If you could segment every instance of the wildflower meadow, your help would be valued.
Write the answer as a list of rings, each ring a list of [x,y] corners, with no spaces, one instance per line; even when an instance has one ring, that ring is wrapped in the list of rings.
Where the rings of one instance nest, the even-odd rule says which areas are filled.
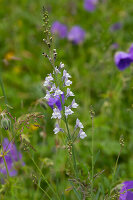
[[[133,200],[133,82],[132,78],[133,68],[133,0],[70,0],[31,0],[28,1],[24,0],[0,0],[0,77],[0,200],[122,200]]]

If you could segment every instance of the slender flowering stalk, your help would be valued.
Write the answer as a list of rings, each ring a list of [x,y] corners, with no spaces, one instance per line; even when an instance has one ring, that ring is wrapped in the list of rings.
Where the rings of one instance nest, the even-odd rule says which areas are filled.
[[[43,86],[44,86],[46,90],[46,94],[44,98],[48,105],[52,108],[53,112],[51,118],[57,120],[58,124],[57,122],[53,131],[55,133],[53,134],[58,134],[60,132],[64,132],[64,134],[66,133],[67,142],[69,145],[69,150],[70,160],[72,157],[73,166],[76,178],[77,180],[78,178],[78,171],[76,161],[76,157],[74,147],[74,141],[78,139],[79,138],[83,139],[87,136],[83,129],[84,128],[82,124],[79,119],[76,120],[76,124],[74,128],[73,135],[71,132],[69,128],[68,122],[68,118],[74,113],[74,111],[78,106],[74,97],[75,96],[73,92],[71,91],[70,87],[72,84],[71,76],[67,71],[64,65],[61,61],[59,66],[56,66],[55,63],[57,55],[56,49],[52,49],[52,41],[49,50],[49,56],[45,53],[42,54],[45,55],[45,56],[50,62],[53,68],[53,72],[49,74],[48,75],[45,79]],[[66,131],[61,128],[60,125],[60,121],[63,120],[65,124],[66,130]],[[52,39],[52,36],[46,35],[46,39],[43,39],[48,43],[50,36]],[[71,99],[71,104],[69,104],[69,103]],[[83,31],[83,35],[84,37],[84,33]]]

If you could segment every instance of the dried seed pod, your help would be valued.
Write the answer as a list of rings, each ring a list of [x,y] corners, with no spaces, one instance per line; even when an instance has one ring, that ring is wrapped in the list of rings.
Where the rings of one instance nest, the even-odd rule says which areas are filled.
[[[5,129],[5,130],[9,130],[10,129],[11,123],[10,118],[9,120],[6,116],[2,116],[1,123],[1,127]]]

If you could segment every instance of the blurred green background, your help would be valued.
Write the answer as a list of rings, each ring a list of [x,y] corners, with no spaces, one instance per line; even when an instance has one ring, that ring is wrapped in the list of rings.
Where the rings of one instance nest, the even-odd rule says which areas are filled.
[[[78,1],[74,0],[47,0],[43,1],[39,0],[0,0],[0,63],[1,73],[9,105],[14,108],[9,110],[13,116],[20,117],[22,114],[26,114],[35,111],[44,114],[49,113],[45,119],[39,122],[43,128],[36,128],[31,125],[30,129],[25,130],[24,134],[38,151],[34,155],[37,160],[38,164],[43,167],[43,171],[48,179],[58,186],[58,190],[60,194],[65,191],[65,189],[71,186],[67,180],[66,165],[67,160],[65,153],[62,149],[61,144],[53,134],[54,122],[50,120],[51,113],[51,109],[45,110],[40,106],[39,101],[44,95],[42,88],[42,84],[47,74],[52,72],[52,68],[42,55],[45,50],[43,45],[42,8],[44,5],[49,12],[50,25],[56,20],[67,25],[68,29],[75,25],[81,26],[86,32],[86,37],[83,43],[79,45],[74,45],[66,39],[60,39],[56,34],[55,39],[55,47],[58,53],[57,64],[61,61],[64,63],[66,68],[72,76],[73,85],[72,90],[75,94],[76,101],[80,105],[76,113],[70,123],[73,126],[77,117],[83,122],[88,137],[76,144],[77,160],[82,162],[77,164],[81,170],[81,179],[87,180],[88,172],[91,167],[91,156],[90,151],[91,133],[90,106],[92,105],[95,111],[94,127],[95,131],[95,153],[100,152],[97,161],[95,168],[96,174],[105,168],[104,174],[100,178],[96,180],[96,188],[100,179],[103,183],[103,189],[106,192],[108,182],[105,177],[109,178],[116,160],[118,154],[120,150],[119,138],[122,134],[125,139],[125,146],[120,157],[118,171],[118,183],[133,178],[133,103],[132,99],[133,87],[133,82],[132,78],[133,72],[133,66],[131,66],[124,71],[120,72],[115,65],[114,60],[114,55],[116,51],[127,51],[133,40],[133,4],[132,0],[125,1],[125,0],[100,0],[95,11],[91,13],[84,10],[83,4],[83,0]],[[22,150],[25,163],[24,172],[20,172],[20,178],[19,185],[23,188],[23,192],[17,189],[15,194],[17,199],[45,199],[42,192],[37,189],[32,182],[29,172],[34,169],[33,164]],[[110,27],[117,22],[122,23],[122,29],[115,31],[110,31]],[[0,100],[0,106],[1,112],[5,107],[3,97]],[[113,49],[112,44],[118,43],[118,50]],[[66,192],[67,197],[72,199],[71,192]],[[41,183],[44,189],[47,187],[45,183]],[[1,89],[0,96],[3,96]],[[18,180],[16,176],[15,180]]]

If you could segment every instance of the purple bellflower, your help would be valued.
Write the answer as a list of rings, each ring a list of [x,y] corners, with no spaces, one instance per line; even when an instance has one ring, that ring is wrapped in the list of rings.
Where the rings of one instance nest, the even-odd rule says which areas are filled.
[[[7,166],[9,174],[9,176],[13,176],[17,175],[17,169],[15,167],[15,163],[17,162],[21,162],[22,167],[24,164],[24,162],[22,162],[22,155],[21,153],[17,151],[15,144],[12,142],[8,142],[10,141],[6,138],[5,138],[2,144],[3,146],[3,151],[4,151],[6,155],[5,154],[5,159]],[[3,175],[7,175],[7,173],[4,161],[2,157],[0,157],[0,173],[5,174]]]
[[[87,12],[92,12],[96,9],[96,5],[98,2],[98,0],[84,0],[84,6],[85,10],[89,11]]]
[[[63,24],[57,21],[56,21],[52,24],[51,31],[53,33],[58,34],[60,38],[65,38],[67,35],[67,29],[66,25]]]
[[[125,181],[123,184],[123,185],[120,191],[120,195],[119,200],[133,200],[133,191],[132,193],[133,187],[133,181]]]
[[[68,36],[68,40],[72,41],[75,45],[76,44],[82,43],[85,38],[85,31],[79,26],[76,26],[72,27],[73,28],[69,31]]]
[[[130,66],[130,65],[133,61],[133,44],[132,44],[129,49],[129,52],[128,53],[124,52],[118,52],[115,54],[115,58],[114,58],[116,66],[117,66],[119,70],[123,70]]]
[[[130,54],[129,53],[121,52],[117,52],[115,55],[115,63],[119,70],[123,70],[130,66],[130,65],[133,61],[133,59],[132,59]]]

